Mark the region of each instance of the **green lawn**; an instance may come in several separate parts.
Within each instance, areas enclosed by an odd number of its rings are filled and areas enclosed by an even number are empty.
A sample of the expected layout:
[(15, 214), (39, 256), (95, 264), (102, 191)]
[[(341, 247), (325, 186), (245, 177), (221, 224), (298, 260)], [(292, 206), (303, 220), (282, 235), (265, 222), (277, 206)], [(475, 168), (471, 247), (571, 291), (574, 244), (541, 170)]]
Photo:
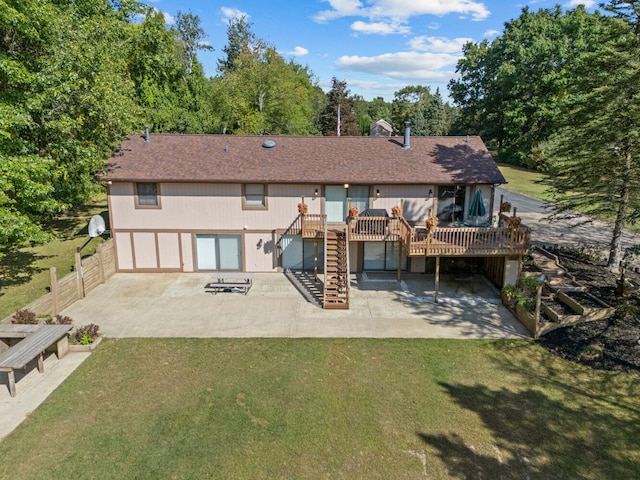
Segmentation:
[(547, 187), (543, 182), (543, 175), (540, 173), (500, 163), (499, 168), (502, 173), (509, 183), (501, 186), (511, 191), (519, 193), (543, 200), (551, 200), (550, 194), (546, 191)]
[[(72, 271), (76, 250), (88, 240), (87, 224), (92, 215), (102, 214), (106, 221), (108, 217), (106, 195), (55, 219), (44, 229), (55, 235), (56, 239), (47, 244), (17, 249), (0, 249), (0, 320), (13, 313), (48, 292), (50, 285), (50, 267), (56, 267), (59, 279)], [(102, 239), (98, 238), (91, 241), (82, 252), (83, 256), (92, 254)]]
[(0, 444), (0, 478), (23, 479), (67, 478), (136, 479), (178, 478), (263, 479), (339, 478), (396, 479), (406, 478), (565, 479), (639, 478), (640, 474), (640, 377), (633, 375), (596, 372), (552, 356), (531, 341), (316, 339), (109, 339), (18, 428)]

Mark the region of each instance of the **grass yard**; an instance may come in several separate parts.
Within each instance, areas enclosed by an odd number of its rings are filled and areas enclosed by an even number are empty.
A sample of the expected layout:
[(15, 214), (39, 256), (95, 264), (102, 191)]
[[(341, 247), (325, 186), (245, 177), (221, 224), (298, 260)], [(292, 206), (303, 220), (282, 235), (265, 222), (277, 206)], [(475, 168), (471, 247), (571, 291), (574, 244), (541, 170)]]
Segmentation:
[[(89, 203), (55, 219), (45, 228), (57, 238), (47, 244), (17, 249), (0, 249), (0, 320), (8, 316), (48, 292), (50, 285), (50, 267), (56, 267), (59, 279), (72, 271), (76, 250), (83, 245), (88, 238), (87, 226), (92, 215), (102, 214), (106, 221), (108, 217), (106, 194)], [(95, 238), (82, 252), (83, 256), (93, 254), (97, 246), (103, 239)]]
[(109, 339), (16, 430), (0, 444), (0, 479), (86, 478), (117, 479), (193, 478), (248, 479), (354, 478), (380, 479), (424, 478), (543, 479), (628, 479), (640, 477), (640, 376), (597, 372), (553, 357), (531, 341), (316, 339)]
[(550, 201), (552, 199), (547, 191), (546, 193), (547, 186), (542, 182), (543, 178), (543, 174), (505, 164), (500, 164), (499, 168), (508, 183), (501, 186), (508, 190), (526, 195), (537, 199)]

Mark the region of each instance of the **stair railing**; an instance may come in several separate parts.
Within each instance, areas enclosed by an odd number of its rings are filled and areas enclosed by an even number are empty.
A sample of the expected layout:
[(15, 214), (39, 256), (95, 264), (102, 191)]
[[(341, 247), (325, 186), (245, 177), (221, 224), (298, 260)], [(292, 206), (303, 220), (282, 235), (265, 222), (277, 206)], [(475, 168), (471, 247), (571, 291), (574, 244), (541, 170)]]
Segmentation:
[(326, 304), (326, 298), (327, 276), (327, 268), (328, 246), (327, 241), (328, 233), (328, 229), (326, 215), (323, 219), (324, 244), (324, 261), (323, 259), (324, 264), (323, 269), (324, 273), (323, 292), (323, 308)]
[(346, 294), (347, 306), (350, 302), (350, 262), (349, 245), (350, 241), (348, 224), (345, 229), (345, 245), (346, 265), (347, 269), (346, 270)]

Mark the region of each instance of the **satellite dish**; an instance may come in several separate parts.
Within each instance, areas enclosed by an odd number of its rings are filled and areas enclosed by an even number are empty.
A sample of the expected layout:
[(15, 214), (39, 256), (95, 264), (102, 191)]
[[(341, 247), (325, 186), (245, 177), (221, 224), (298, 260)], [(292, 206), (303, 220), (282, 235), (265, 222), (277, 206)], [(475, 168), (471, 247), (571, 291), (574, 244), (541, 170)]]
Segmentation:
[(94, 215), (90, 220), (88, 227), (89, 238), (94, 238), (99, 236), (103, 234), (106, 230), (104, 219), (99, 215)]

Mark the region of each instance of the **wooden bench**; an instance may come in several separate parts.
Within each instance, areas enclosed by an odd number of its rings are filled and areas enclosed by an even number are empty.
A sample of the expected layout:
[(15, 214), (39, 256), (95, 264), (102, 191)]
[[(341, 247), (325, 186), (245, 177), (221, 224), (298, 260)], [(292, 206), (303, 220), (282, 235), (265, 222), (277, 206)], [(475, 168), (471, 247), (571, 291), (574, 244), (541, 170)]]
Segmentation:
[(214, 274), (212, 280), (205, 285), (205, 291), (216, 294), (219, 292), (239, 292), (245, 295), (247, 294), (252, 285), (254, 276), (252, 273), (240, 272), (219, 272)]
[(19, 369), (25, 370), (28, 363), (37, 357), (37, 368), (40, 373), (44, 372), (43, 357), (43, 352), (55, 344), (55, 349), (59, 359), (68, 352), (68, 333), (72, 326), (68, 325), (0, 325), (0, 339), (23, 338), (19, 342), (0, 355), (0, 371), (8, 372), (9, 390), (12, 397), (16, 395), (14, 370)]

